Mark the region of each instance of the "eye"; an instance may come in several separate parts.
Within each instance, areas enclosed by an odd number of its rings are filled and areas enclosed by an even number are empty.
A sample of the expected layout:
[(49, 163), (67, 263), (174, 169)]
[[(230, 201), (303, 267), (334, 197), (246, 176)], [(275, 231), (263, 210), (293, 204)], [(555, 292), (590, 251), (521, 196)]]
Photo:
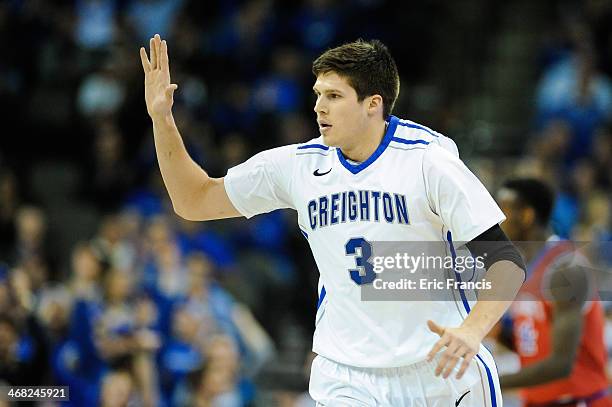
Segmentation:
[(341, 98), (340, 97), (340, 95), (336, 94), (330, 94), (330, 98), (333, 99)]

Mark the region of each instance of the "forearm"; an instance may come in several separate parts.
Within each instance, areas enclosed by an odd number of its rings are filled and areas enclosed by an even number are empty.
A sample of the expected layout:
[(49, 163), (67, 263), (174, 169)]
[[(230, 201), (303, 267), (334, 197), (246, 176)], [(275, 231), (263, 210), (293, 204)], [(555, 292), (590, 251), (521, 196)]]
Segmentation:
[[(563, 270), (554, 273), (551, 277), (551, 292), (554, 297), (557, 290), (566, 290), (566, 281), (572, 281), (574, 285), (572, 294), (579, 298), (579, 301), (562, 302), (554, 301), (553, 328), (551, 336), (552, 352), (544, 359), (524, 367), (517, 373), (501, 377), (500, 380), (503, 388), (524, 387), (547, 383), (564, 378), (570, 375), (575, 361), (582, 335), (582, 328), (584, 321), (582, 310), (585, 299), (588, 293), (586, 285), (580, 286), (577, 275), (571, 276), (563, 275)], [(566, 296), (567, 292), (561, 291), (561, 296)], [(558, 281), (562, 274), (563, 278)]]
[(503, 389), (508, 389), (539, 385), (564, 378), (569, 374), (568, 367), (561, 358), (551, 356), (546, 359), (523, 368), (518, 373), (506, 375), (500, 377), (500, 384)]
[(158, 382), (156, 373), (157, 369), (153, 355), (151, 352), (139, 352), (134, 355), (133, 363), (133, 367), (137, 382), (140, 388), (143, 399), (143, 406), (156, 406), (155, 400), (159, 398), (158, 390)]
[(170, 78), (167, 45), (157, 34), (150, 41), (150, 61), (144, 48), (140, 48), (140, 55), (145, 77), (145, 98), (148, 113), (152, 119), (156, 152), (163, 180), (172, 202), (175, 212), (180, 216), (189, 220), (209, 220), (241, 216), (233, 205), (226, 191), (224, 178), (210, 178), (206, 172), (196, 163), (190, 157), (185, 147), (172, 115), (173, 95), (178, 86), (170, 83)]
[(153, 127), (155, 148), (163, 180), (172, 202), (174, 208), (177, 213), (186, 212), (190, 204), (198, 201), (198, 194), (203, 193), (211, 179), (206, 173), (188, 154), (173, 117), (171, 113), (163, 118), (153, 118)]
[(491, 288), (479, 291), (478, 301), (472, 309), (465, 320), (462, 325), (470, 328), (476, 332), (482, 339), (488, 333), (507, 310), (511, 304), (522, 284), (524, 280), (524, 271), (511, 261), (505, 260), (501, 260), (493, 264), (488, 270), (484, 279)]

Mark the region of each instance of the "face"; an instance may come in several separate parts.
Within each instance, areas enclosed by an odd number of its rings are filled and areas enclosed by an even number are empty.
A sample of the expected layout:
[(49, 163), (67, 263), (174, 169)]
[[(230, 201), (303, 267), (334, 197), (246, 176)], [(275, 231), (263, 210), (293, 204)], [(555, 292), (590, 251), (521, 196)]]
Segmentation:
[(174, 333), (178, 338), (182, 340), (187, 342), (191, 342), (197, 336), (199, 328), (200, 328), (199, 323), (189, 312), (183, 309), (178, 309), (174, 315), (173, 325)]
[(523, 234), (524, 226), (522, 220), (524, 217), (522, 216), (524, 209), (518, 200), (518, 198), (515, 192), (509, 189), (502, 188), (498, 193), (497, 200), (501, 208), (507, 219), (501, 224), (501, 228), (511, 241), (517, 241), (523, 240)]
[(326, 145), (345, 149), (352, 149), (359, 141), (359, 137), (368, 126), (369, 121), (378, 114), (382, 116), (382, 98), (378, 95), (367, 97), (362, 101), (358, 101), (357, 93), (346, 79), (333, 72), (328, 72), (318, 76), (313, 88), (317, 99), (314, 107), (320, 132)]
[(130, 277), (127, 273), (119, 271), (112, 271), (107, 278), (107, 289), (109, 298), (112, 298), (117, 301), (122, 301), (126, 300), (129, 296), (131, 291), (131, 281)]
[(128, 404), (132, 390), (133, 382), (130, 374), (118, 372), (119, 373), (111, 373), (106, 376), (103, 381), (101, 396), (101, 406), (120, 406)]
[(72, 258), (72, 267), (77, 278), (89, 281), (95, 280), (99, 276), (101, 269), (100, 263), (90, 249), (85, 247), (77, 247), (73, 253)]
[(205, 257), (201, 255), (196, 254), (191, 256), (186, 260), (190, 284), (192, 288), (196, 286), (201, 286), (206, 285), (212, 272), (212, 265), (209, 260)]

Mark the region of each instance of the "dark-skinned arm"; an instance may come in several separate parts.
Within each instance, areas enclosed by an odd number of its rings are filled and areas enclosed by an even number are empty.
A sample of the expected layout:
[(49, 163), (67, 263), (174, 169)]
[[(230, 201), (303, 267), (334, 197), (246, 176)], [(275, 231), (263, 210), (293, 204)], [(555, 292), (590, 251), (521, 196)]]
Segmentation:
[(518, 373), (500, 376), (500, 384), (503, 389), (509, 389), (539, 385), (566, 378), (571, 374), (580, 343), (584, 318), (583, 307), (588, 297), (588, 275), (585, 270), (579, 267), (560, 269), (551, 276), (550, 285), (550, 290), (553, 300), (554, 307), (552, 341), (552, 350), (549, 356), (542, 360), (522, 368)]

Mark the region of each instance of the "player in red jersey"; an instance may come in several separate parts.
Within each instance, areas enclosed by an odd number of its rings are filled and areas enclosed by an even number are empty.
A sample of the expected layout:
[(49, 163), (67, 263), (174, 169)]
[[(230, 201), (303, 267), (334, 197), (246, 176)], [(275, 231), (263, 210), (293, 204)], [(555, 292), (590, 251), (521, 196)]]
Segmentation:
[(605, 370), (607, 355), (604, 343), (604, 314), (602, 305), (597, 296), (589, 287), (591, 278), (586, 260), (577, 252), (574, 244), (551, 237), (546, 230), (554, 200), (552, 190), (542, 182), (531, 179), (518, 179), (507, 182), (499, 193), (500, 205), (508, 219), (503, 225), (504, 231), (522, 250), (528, 264), (527, 279), (510, 311), (513, 321), (513, 333), (514, 345), (520, 357), (522, 369), (517, 373), (500, 377), (502, 389), (523, 388), (521, 393), (525, 407), (571, 406), (580, 407), (612, 407), (612, 400), (607, 392), (608, 383)]

